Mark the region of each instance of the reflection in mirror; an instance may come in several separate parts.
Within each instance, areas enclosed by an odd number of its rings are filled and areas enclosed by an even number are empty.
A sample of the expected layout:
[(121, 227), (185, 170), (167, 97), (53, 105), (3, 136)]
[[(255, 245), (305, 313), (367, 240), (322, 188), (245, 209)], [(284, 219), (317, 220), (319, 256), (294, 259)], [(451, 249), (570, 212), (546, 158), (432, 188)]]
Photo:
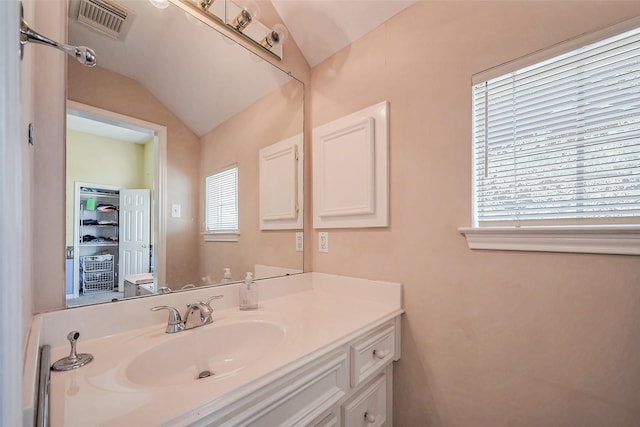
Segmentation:
[(165, 283), (164, 263), (155, 262), (164, 258), (165, 234), (156, 224), (164, 224), (160, 207), (164, 199), (166, 160), (166, 127), (68, 100), (67, 105), (66, 161), (67, 263), (68, 279), (66, 285), (69, 305), (106, 301), (123, 296), (107, 292), (115, 288), (125, 289), (124, 278), (131, 273), (155, 272), (155, 276), (149, 273), (136, 277), (136, 283), (152, 292), (154, 282)]
[[(291, 221), (302, 217), (302, 192), (296, 192), (293, 209), (290, 195), (260, 179), (260, 150), (287, 140), (298, 141), (296, 161), (302, 164), (303, 84), (174, 5), (161, 10), (144, 1), (118, 0), (118, 5), (134, 17), (123, 35), (108, 35), (77, 21), (77, 7), (72, 0), (69, 7), (68, 42), (80, 41), (96, 50), (99, 65), (89, 70), (68, 61), (67, 200), (67, 306), (74, 306), (221, 283), (225, 269), (231, 271), (231, 281), (240, 281), (249, 270), (259, 279), (303, 271), (303, 253), (296, 250), (296, 232), (301, 230), (301, 221)], [(237, 167), (237, 229), (232, 240), (205, 228), (205, 178), (236, 163)], [(288, 202), (287, 215), (261, 215), (261, 204), (276, 212), (281, 199)], [(301, 189), (301, 169), (293, 167), (295, 182), (285, 188)], [(138, 131), (138, 141), (127, 142), (131, 131)], [(266, 220), (274, 226), (260, 227)], [(270, 201), (265, 203), (265, 191)]]

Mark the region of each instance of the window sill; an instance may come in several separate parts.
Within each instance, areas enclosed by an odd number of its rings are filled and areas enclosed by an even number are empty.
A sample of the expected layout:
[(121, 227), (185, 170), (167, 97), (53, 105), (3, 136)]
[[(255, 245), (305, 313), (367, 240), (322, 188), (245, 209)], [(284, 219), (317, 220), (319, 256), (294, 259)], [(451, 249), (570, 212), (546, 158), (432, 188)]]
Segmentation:
[(205, 242), (239, 242), (239, 233), (235, 232), (223, 233), (203, 232), (202, 235)]
[(608, 254), (640, 255), (640, 226), (634, 225), (627, 226), (600, 226), (550, 227), (498, 227), (476, 228), (460, 227), (458, 231), (465, 235), (469, 249), (490, 250), (527, 251)]

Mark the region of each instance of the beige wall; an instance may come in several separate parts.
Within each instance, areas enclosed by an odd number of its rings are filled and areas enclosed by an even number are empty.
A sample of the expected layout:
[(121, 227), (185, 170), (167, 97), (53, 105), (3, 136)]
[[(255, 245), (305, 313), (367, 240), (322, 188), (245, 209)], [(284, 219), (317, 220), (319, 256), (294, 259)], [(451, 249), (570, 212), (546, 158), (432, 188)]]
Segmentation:
[(75, 182), (109, 185), (132, 189), (146, 188), (153, 189), (153, 182), (144, 179), (147, 175), (145, 168), (147, 164), (145, 145), (98, 136), (67, 129), (66, 150), (66, 246), (73, 246)]
[(640, 419), (640, 257), (486, 251), (470, 251), (456, 228), (471, 224), (471, 119), (470, 78), (475, 73), (588, 31), (640, 14), (640, 2), (590, 1), (421, 1), (313, 69), (311, 80), (312, 126), (317, 126), (386, 99), (390, 101), (390, 168), (391, 226), (383, 229), (330, 230), (330, 254), (321, 254), (316, 251), (317, 232), (312, 243), (314, 271), (402, 282), (404, 289), (403, 353), (394, 376), (395, 426), (477, 426), (637, 426)]
[[(254, 272), (254, 264), (261, 264), (303, 270), (303, 254), (295, 251), (295, 231), (287, 230), (260, 231), (259, 226), (259, 160), (258, 151), (262, 148), (303, 132), (303, 84), (293, 80), (280, 89), (267, 95), (220, 125), (201, 138), (202, 151), (200, 166), (200, 191), (204, 195), (204, 183), (206, 177), (233, 163), (238, 163), (238, 179), (239, 219), (240, 237), (238, 242), (208, 242), (200, 241), (200, 272), (202, 277), (210, 276), (213, 282), (220, 282), (224, 267), (230, 267), (234, 280), (241, 280), (247, 271)], [(200, 212), (201, 216), (199, 223), (204, 224), (204, 200), (201, 200)], [(240, 143), (243, 150), (237, 149)]]
[(156, 167), (155, 162), (155, 142), (153, 138), (144, 144), (144, 155), (143, 178), (142, 176), (143, 182), (140, 184), (142, 188), (154, 189), (154, 179)]
[[(30, 290), (25, 290), (25, 301), (31, 301), (31, 311), (40, 312), (65, 307), (64, 285), (65, 281), (65, 211), (65, 204), (61, 201), (65, 191), (64, 167), (65, 161), (64, 135), (65, 99), (64, 73), (66, 58), (58, 51), (31, 44), (27, 49), (33, 57), (30, 100), (33, 107), (34, 145), (31, 151), (32, 159), (32, 173), (30, 177), (32, 206), (30, 231), (31, 235), (29, 251), (26, 258), (26, 265), (32, 270), (28, 281)], [(29, 1), (35, 19), (28, 22), (40, 32), (55, 40), (65, 40), (66, 31), (61, 23), (65, 22), (66, 10), (64, 1)], [(47, 206), (47, 217), (50, 221), (41, 221), (35, 202), (39, 206)], [(25, 79), (29, 79), (29, 75), (23, 75)]]
[[(166, 170), (167, 200), (163, 212), (166, 219), (166, 280), (168, 284), (177, 283), (188, 283), (197, 280), (197, 240), (198, 234), (197, 219), (199, 146), (199, 138), (192, 132), (156, 98), (136, 81), (98, 67), (87, 69), (74, 61), (68, 61), (68, 98), (72, 100), (139, 119), (164, 125), (167, 129), (167, 166)], [(171, 218), (170, 205), (174, 203), (181, 205), (181, 218)]]

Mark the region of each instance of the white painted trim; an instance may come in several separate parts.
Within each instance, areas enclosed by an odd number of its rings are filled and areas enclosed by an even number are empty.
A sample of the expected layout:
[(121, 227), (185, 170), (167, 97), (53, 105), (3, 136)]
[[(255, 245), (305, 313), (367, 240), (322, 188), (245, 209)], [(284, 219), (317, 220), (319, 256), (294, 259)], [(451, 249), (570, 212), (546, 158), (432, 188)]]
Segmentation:
[(546, 60), (599, 41), (634, 29), (640, 26), (640, 17), (636, 17), (590, 32), (586, 33), (524, 56), (488, 69), (480, 72), (472, 76), (472, 84), (474, 85), (514, 71)]
[(156, 248), (154, 248), (155, 255), (154, 266), (156, 277), (155, 284), (157, 288), (166, 284), (166, 254), (167, 250), (166, 246), (167, 226), (167, 208), (169, 210), (167, 194), (167, 139), (168, 141), (167, 128), (164, 126), (158, 126), (156, 133), (156, 142), (158, 147), (157, 154), (157, 167), (155, 169), (155, 184), (159, 190), (154, 192), (154, 197), (157, 197), (157, 203), (154, 207), (153, 214), (156, 218), (157, 222), (158, 235), (154, 236), (154, 240)]
[(154, 185), (154, 199), (158, 203), (154, 203), (153, 214), (155, 217), (158, 233), (154, 238), (154, 250), (156, 282), (160, 286), (166, 282), (166, 209), (165, 205), (167, 188), (166, 182), (167, 166), (167, 130), (165, 126), (84, 104), (71, 100), (67, 100), (67, 109), (70, 109), (93, 116), (104, 118), (113, 122), (150, 130), (155, 133), (155, 137), (157, 161), (155, 170)]
[(202, 234), (205, 242), (238, 242), (240, 234), (232, 232), (227, 233), (225, 232), (203, 232)]
[(547, 227), (511, 227), (459, 228), (458, 232), (465, 235), (469, 249), (494, 250), (558, 252), (633, 255), (640, 255), (640, 226), (634, 225), (622, 226), (603, 226)]
[[(369, 215), (375, 213), (375, 121), (373, 117), (369, 116), (354, 121), (346, 126), (333, 131), (322, 133), (318, 130), (316, 143), (318, 147), (317, 151), (318, 155), (319, 192), (318, 215), (322, 217), (339, 217), (353, 215)], [(364, 186), (354, 196), (364, 196), (362, 200), (357, 197), (345, 200), (346, 203), (340, 206), (326, 206), (327, 193), (338, 190), (328, 186), (328, 177), (337, 171), (327, 165), (328, 161), (336, 151), (328, 150), (329, 144), (336, 144), (342, 147), (341, 152), (337, 157), (348, 151), (358, 157), (364, 162), (365, 170), (363, 175), (365, 175)], [(347, 149), (346, 144), (352, 145)], [(339, 184), (338, 189), (343, 188)]]
[[(292, 145), (274, 151), (273, 146), (267, 147), (260, 150), (260, 190), (260, 217), (261, 221), (286, 220), (296, 219), (297, 191), (296, 193), (297, 172), (296, 145)], [(266, 192), (264, 182), (270, 179), (279, 181), (276, 188), (281, 189), (291, 195), (291, 199), (281, 204), (276, 211), (267, 211), (266, 203), (271, 193)], [(269, 163), (274, 163), (277, 165), (268, 169)], [(281, 173), (281, 175), (274, 175), (274, 173)]]
[[(0, 426), (19, 426), (23, 424), (22, 413), (23, 333), (24, 325), (22, 293), (28, 294), (24, 273), (24, 244), (29, 214), (23, 211), (28, 202), (23, 191), (23, 143), (27, 144), (21, 137), (21, 97), (20, 62), (18, 54), (19, 38), (19, 11), (20, 3), (16, 1), (0, 1), (0, 62), (3, 66), (0, 75), (0, 91), (3, 95), (0, 99), (0, 194), (7, 209), (0, 210), (0, 293), (0, 375)], [(30, 101), (26, 98), (24, 102), (30, 105)]]

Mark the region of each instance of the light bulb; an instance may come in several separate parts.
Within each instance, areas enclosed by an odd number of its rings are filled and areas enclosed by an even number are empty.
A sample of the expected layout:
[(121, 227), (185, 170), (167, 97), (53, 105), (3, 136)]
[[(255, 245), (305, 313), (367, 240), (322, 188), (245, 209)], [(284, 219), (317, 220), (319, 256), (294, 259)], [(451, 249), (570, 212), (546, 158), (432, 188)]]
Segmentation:
[(206, 11), (207, 10), (209, 9), (214, 2), (216, 0), (199, 0), (198, 3), (199, 7)]
[(258, 20), (260, 13), (260, 9), (257, 3), (253, 0), (245, 0), (237, 2), (238, 6), (242, 8), (239, 14), (234, 18), (232, 22), (232, 26), (238, 31), (242, 32), (253, 20)]
[(264, 47), (269, 50), (278, 43), (283, 44), (288, 37), (288, 32), (286, 28), (283, 24), (276, 24), (270, 32), (262, 39), (261, 44)]

